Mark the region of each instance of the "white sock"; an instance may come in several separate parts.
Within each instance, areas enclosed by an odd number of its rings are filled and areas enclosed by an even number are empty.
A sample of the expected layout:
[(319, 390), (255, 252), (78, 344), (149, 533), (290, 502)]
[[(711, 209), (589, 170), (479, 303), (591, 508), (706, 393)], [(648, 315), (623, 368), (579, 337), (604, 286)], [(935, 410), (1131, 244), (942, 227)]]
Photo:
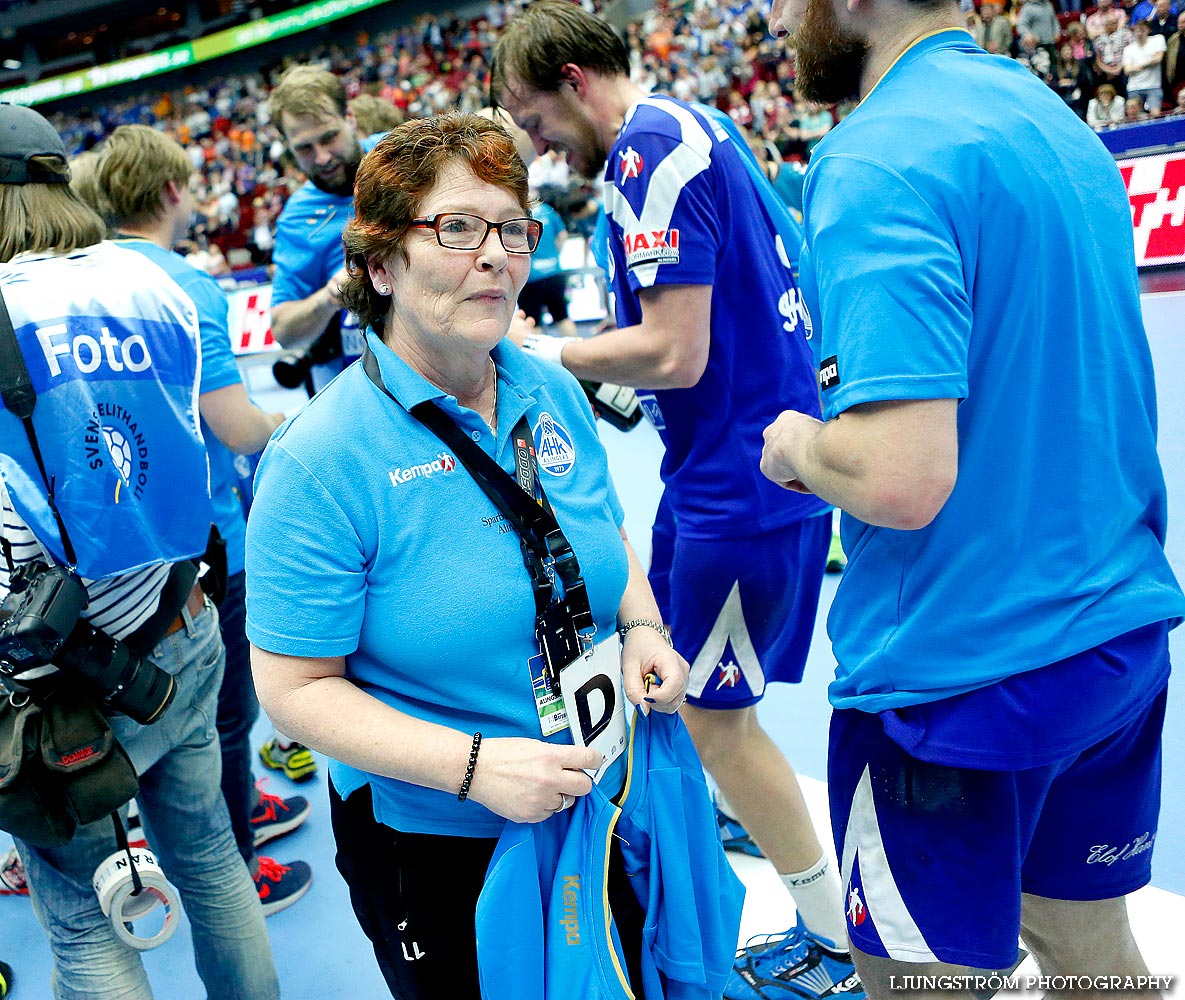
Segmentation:
[(848, 950), (846, 923), (842, 904), (838, 874), (831, 870), (827, 857), (823, 854), (816, 864), (801, 872), (780, 874), (781, 879), (793, 898), (802, 922), (813, 934), (828, 939), (840, 950)]
[(291, 749), (293, 741), (278, 730), (274, 730), (274, 743), (277, 749), (285, 751)]

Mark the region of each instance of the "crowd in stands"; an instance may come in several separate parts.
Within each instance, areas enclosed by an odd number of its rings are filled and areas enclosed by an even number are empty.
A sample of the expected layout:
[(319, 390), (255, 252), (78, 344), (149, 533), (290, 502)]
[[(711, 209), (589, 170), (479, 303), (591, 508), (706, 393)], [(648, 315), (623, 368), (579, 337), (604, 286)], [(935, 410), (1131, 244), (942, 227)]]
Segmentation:
[[(203, 268), (216, 274), (269, 260), (274, 221), (288, 194), (304, 181), (267, 112), (268, 89), (289, 62), (312, 62), (342, 76), (363, 134), (386, 130), (406, 118), (450, 109), (475, 110), (486, 104), (491, 45), (501, 26), (527, 0), (491, 0), (481, 17), (424, 14), (409, 24), (376, 35), (359, 34), (353, 46), (334, 44), (294, 55), (268, 72), (213, 79), (201, 87), (156, 92), (77, 115), (55, 114), (51, 120), (75, 153), (90, 149), (119, 124), (148, 123), (181, 141), (196, 167), (198, 212), (189, 249)], [(1045, 0), (964, 0), (968, 30), (985, 50), (1013, 58), (1039, 76), (1096, 130), (1160, 115), (1185, 114), (1185, 22), (1178, 22), (1177, 0), (1097, 0), (1098, 7), (1082, 10), (1080, 0), (1061, 0), (1062, 10)], [(652, 9), (627, 28), (634, 78), (642, 87), (717, 105), (758, 139), (770, 157), (801, 166), (824, 135), (853, 108), (851, 103), (825, 109), (796, 97), (794, 61), (766, 31), (762, 5), (752, 0), (657, 0)], [(560, 212), (569, 228), (582, 233), (591, 226), (588, 188), (568, 174), (561, 156), (541, 156), (533, 166), (533, 184)]]
[(1076, 8), (1076, 0), (1067, 0), (1059, 11), (1050, 0), (1020, 0), (1002, 5), (985, 0), (977, 9), (966, 5), (967, 25), (978, 43), (990, 52), (1011, 56), (1041, 78), (1096, 130), (1161, 116), (1185, 114), (1185, 58), (1181, 58), (1182, 37), (1176, 0), (1098, 0), (1098, 6), (1084, 11)]

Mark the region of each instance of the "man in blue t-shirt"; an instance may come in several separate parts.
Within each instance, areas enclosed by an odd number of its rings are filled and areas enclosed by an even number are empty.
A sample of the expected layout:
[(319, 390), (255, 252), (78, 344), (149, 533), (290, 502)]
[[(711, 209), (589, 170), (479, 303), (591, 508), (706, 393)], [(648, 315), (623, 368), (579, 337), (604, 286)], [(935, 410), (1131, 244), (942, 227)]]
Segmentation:
[(353, 314), (343, 308), (337, 291), (345, 275), (341, 234), (352, 215), (354, 179), (363, 154), (375, 143), (361, 140), (340, 78), (316, 66), (299, 65), (288, 68), (269, 96), (269, 112), (308, 181), (289, 198), (277, 221), (273, 260), (275, 267), (272, 291), (272, 326), (275, 339), (286, 348), (308, 348), (334, 324), (340, 324), (341, 359), (320, 366), (313, 383), (318, 387), (362, 354), (362, 333)]
[(281, 798), (257, 791), (251, 769), (250, 731), (260, 712), (251, 675), (245, 628), (244, 548), (246, 527), (233, 456), (259, 453), (285, 416), (262, 411), (248, 400), (232, 349), (227, 326), (228, 300), (213, 278), (191, 266), (171, 249), (187, 234), (193, 207), (188, 185), (192, 167), (181, 145), (148, 126), (129, 125), (117, 127), (102, 148), (97, 174), (99, 189), (111, 207), (117, 230), (115, 242), (148, 258), (171, 277), (195, 305), (201, 340), (201, 369), (198, 402), (202, 433), (208, 451), (214, 520), (226, 547), (226, 591), (217, 604), (226, 653), (226, 667), (219, 693), (217, 718), (222, 760), (222, 786), (238, 848), (252, 874), (266, 915), (277, 912), (300, 899), (311, 885), (311, 870), (303, 860), (280, 864), (257, 853), (256, 847), (298, 826), (307, 817), (310, 806), (304, 797)]
[(630, 81), (628, 51), (608, 23), (563, 0), (539, 0), (510, 22), (498, 42), (493, 94), (540, 150), (563, 147), (574, 170), (590, 176), (600, 171), (609, 230), (609, 277), (615, 297), (617, 329), (586, 339), (528, 336), (523, 346), (562, 364), (581, 378), (643, 388), (638, 397), (667, 446), (661, 472), (665, 487), (650, 578), (676, 642), (692, 662), (685, 719), (702, 758), (736, 815), (774, 864), (795, 900), (800, 923), (767, 951), (782, 958), (805, 949), (813, 958), (810, 963), (789, 962), (804, 974), (823, 961), (827, 976), (799, 978), (795, 988), (849, 992), (855, 984), (846, 954), (838, 880), (827, 864), (790, 765), (757, 722), (756, 709), (768, 682), (802, 679), (831, 532), (830, 509), (815, 497), (788, 495), (762, 479), (757, 469), (761, 430), (788, 398), (808, 412), (819, 405), (809, 347), (811, 331), (792, 272), (794, 226), (742, 137), (708, 110), (663, 96), (648, 96)]
[(893, 975), (1012, 968), (1020, 934), (1045, 975), (1148, 975), (1129, 928), (1123, 896), (1148, 882), (1160, 791), (1160, 740), (1169, 667), (1167, 633), (1185, 613), (1185, 601), (1164, 554), (1167, 496), (1157, 455), (1155, 385), (1140, 310), (1128, 200), (1115, 162), (1085, 125), (1022, 66), (985, 52), (969, 40), (955, 2), (808, 0), (805, 10), (774, 0), (770, 28), (793, 37), (801, 93), (824, 104), (859, 95), (862, 103), (818, 145), (805, 181), (802, 285), (813, 319), (823, 420), (792, 405), (767, 430), (761, 470), (791, 491), (813, 493), (843, 509), (843, 540), (850, 559), (828, 620), (838, 666), (834, 684), (828, 785), (853, 953), (869, 996), (890, 997)]

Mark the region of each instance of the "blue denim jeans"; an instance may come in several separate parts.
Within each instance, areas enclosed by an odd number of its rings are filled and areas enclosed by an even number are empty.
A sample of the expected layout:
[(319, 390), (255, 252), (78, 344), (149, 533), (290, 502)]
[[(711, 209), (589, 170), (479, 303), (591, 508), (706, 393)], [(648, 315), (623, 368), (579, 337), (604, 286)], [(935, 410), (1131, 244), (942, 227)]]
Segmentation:
[(229, 811), (233, 833), (241, 856), (250, 866), (256, 855), (250, 817), (257, 799), (252, 767), (251, 730), (259, 715), (259, 706), (251, 674), (249, 645), (245, 632), (245, 573), (239, 572), (228, 577), (225, 596), (218, 606), (221, 632), (226, 653), (226, 664), (217, 704), (217, 726), (221, 748), (222, 770), (221, 786)]
[[(216, 610), (209, 601), (195, 619), (183, 610), (186, 626), (162, 641), (151, 661), (177, 678), (176, 699), (158, 723), (142, 727), (123, 715), (112, 717), (112, 728), (140, 776), (139, 803), (147, 837), (169, 881), (178, 889), (191, 924), (197, 970), (210, 997), (219, 1000), (271, 1000), (280, 994), (263, 915), (254, 884), (237, 851), (220, 785), (221, 763), (214, 718), (225, 659)], [(55, 963), (52, 984), (55, 1000), (151, 1000), (153, 995), (138, 952), (118, 940), (90, 885), (95, 868), (116, 849), (112, 823), (106, 818), (79, 828), (70, 844), (58, 849), (39, 849), (23, 843), (17, 844), (26, 865), (34, 909), (50, 940)]]

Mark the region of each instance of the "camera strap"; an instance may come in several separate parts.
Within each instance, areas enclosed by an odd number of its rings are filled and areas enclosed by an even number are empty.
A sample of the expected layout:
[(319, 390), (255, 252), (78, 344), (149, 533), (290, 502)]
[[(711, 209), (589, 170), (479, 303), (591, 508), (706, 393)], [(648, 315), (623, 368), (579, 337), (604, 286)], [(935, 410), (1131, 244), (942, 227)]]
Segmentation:
[[(430, 400), (411, 407), (410, 413), (448, 446), (485, 494), (517, 530), (525, 567), (531, 580), (536, 610), (536, 630), (553, 682), (558, 684), (559, 669), (581, 652), (579, 634), (595, 632), (595, 623), (577, 557), (556, 519), (539, 480), (531, 432), (524, 415), (513, 430), (516, 460), (516, 476), (512, 477)], [(367, 343), (362, 359), (364, 370), (373, 385), (398, 404), (383, 381), (378, 361)]]
[(17, 342), (11, 318), (0, 289), (0, 395), (7, 409), (20, 419), (25, 430), (34, 457), (48, 491), (47, 500), (60, 532), (63, 548), (68, 561), (72, 565), (76, 563), (76, 556), (65, 525), (56, 504), (54, 479), (47, 474), (37, 439), (32, 419), (37, 397), (25, 360)]

